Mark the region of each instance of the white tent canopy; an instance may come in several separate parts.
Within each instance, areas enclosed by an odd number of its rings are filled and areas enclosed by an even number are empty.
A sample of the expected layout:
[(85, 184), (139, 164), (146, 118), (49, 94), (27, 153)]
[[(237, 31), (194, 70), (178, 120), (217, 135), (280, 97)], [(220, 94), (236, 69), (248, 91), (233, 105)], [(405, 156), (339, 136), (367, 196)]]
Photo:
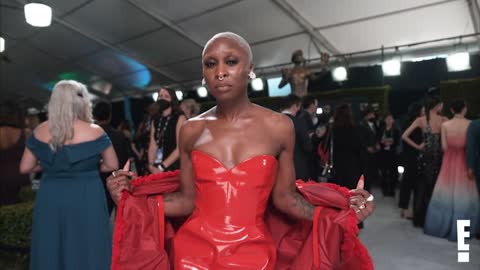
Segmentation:
[[(244, 37), (251, 43), (257, 70), (263, 75), (278, 75), (280, 65), (289, 64), (293, 50), (302, 49), (307, 59), (318, 59), (321, 51), (334, 55), (345, 55), (350, 64), (380, 63), (381, 46), (386, 47), (385, 56), (394, 53), (393, 47), (399, 46), (396, 53), (403, 57), (447, 54), (456, 51), (478, 52), (479, 45), (478, 36), (470, 36), (406, 47), (401, 45), (473, 34), (480, 32), (480, 19), (479, 0), (365, 0), (361, 1), (351, 0), (175, 0), (46, 0), (41, 2), (52, 6), (54, 19), (51, 27), (37, 28), (27, 25), (23, 12), (24, 0), (0, 0), (0, 36), (5, 39), (6, 50), (0, 57), (0, 99), (12, 98), (26, 103), (41, 104), (47, 100), (52, 83), (63, 78), (81, 79), (96, 94), (112, 88), (107, 97), (112, 98), (128, 95), (142, 95), (154, 90), (160, 85), (171, 85), (187, 91), (198, 85), (202, 75), (200, 58), (203, 45), (215, 32), (232, 31)], [(332, 64), (341, 57), (332, 57)], [(309, 64), (315, 66), (315, 60)], [(355, 52), (369, 51), (360, 54)]]

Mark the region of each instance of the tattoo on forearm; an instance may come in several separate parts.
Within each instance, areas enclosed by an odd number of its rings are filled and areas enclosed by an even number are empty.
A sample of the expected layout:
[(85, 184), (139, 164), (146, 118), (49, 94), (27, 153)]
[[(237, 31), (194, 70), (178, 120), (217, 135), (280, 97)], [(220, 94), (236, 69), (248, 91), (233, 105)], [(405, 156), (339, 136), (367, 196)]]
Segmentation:
[(304, 197), (302, 196), (297, 192), (295, 192), (292, 196), (291, 208), (293, 213), (294, 213), (300, 217), (305, 219), (312, 220), (315, 207), (307, 201), (306, 201)]
[(170, 193), (163, 195), (163, 198), (164, 202), (170, 202), (178, 200), (181, 195), (179, 192), (173, 192), (171, 193)]

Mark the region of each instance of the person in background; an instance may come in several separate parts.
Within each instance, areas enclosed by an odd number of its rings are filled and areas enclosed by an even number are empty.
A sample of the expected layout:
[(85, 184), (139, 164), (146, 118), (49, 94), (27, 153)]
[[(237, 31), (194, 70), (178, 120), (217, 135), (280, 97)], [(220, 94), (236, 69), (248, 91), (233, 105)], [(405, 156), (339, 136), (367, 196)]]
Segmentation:
[[(424, 227), (426, 213), (442, 162), (442, 156), (441, 137), (440, 133), (442, 123), (448, 119), (440, 115), (443, 107), (443, 103), (437, 96), (427, 96), (425, 102), (425, 115), (416, 119), (405, 131), (401, 138), (408, 144), (421, 152), (420, 163), (423, 168), (423, 177), (421, 177), (417, 187), (418, 189), (417, 194), (418, 194), (414, 211), (413, 222), (416, 227)], [(424, 140), (421, 144), (414, 142), (410, 137), (411, 133), (417, 128), (421, 128)]]
[[(400, 217), (408, 219), (412, 219), (413, 217), (412, 213), (408, 211), (410, 202), (411, 193), (414, 192), (413, 201), (414, 201), (413, 205), (416, 205), (416, 201), (418, 198), (417, 189), (416, 187), (419, 182), (423, 182), (421, 170), (423, 170), (419, 165), (419, 150), (404, 142), (403, 147), (402, 157), (404, 168), (404, 172), (400, 186), (399, 204), (400, 212)], [(404, 131), (419, 117), (423, 116), (423, 104), (415, 103), (409, 106), (406, 120), (402, 130)], [(410, 135), (411, 140), (420, 146), (423, 141), (423, 136), (421, 128), (416, 128)]]
[(179, 160), (178, 139), (180, 128), (186, 120), (186, 118), (179, 108), (177, 97), (173, 90), (163, 88), (158, 91), (158, 98), (157, 102), (159, 106), (160, 117), (153, 120), (150, 132), (150, 141), (148, 151), (148, 157), (149, 171), (152, 173), (156, 173), (164, 171), (172, 171), (180, 168)]
[(332, 134), (333, 140), (333, 160), (334, 178), (333, 182), (337, 184), (351, 189), (355, 188), (357, 181), (364, 172), (366, 164), (366, 152), (362, 145), (360, 132), (358, 127), (354, 123), (351, 109), (349, 104), (341, 104), (336, 109), (334, 114)]
[(375, 123), (375, 113), (372, 107), (368, 106), (363, 110), (363, 119), (360, 123), (360, 131), (361, 141), (364, 148), (367, 154), (367, 158), (366, 162), (364, 175), (365, 177), (365, 187), (368, 191), (372, 185), (377, 182), (378, 178), (378, 167), (377, 154), (380, 149), (380, 145), (378, 139), (378, 134), (379, 132)]
[(0, 206), (14, 204), (19, 202), (19, 192), (22, 187), (30, 184), (29, 176), (27, 175), (20, 174), (17, 169), (19, 166), (23, 151), (25, 147), (26, 136), (26, 132), (24, 128), (25, 123), (22, 110), (13, 102), (8, 101), (0, 103), (0, 170), (2, 171), (2, 175), (0, 178)]
[(25, 118), (25, 129), (26, 137), (28, 138), (32, 133), (35, 128), (40, 124), (40, 120), (38, 116), (35, 114), (28, 114)]
[(28, 139), (20, 165), (20, 172), (26, 174), (40, 169), (44, 170), (40, 187), (36, 195), (33, 217), (30, 265), (30, 270), (60, 270), (109, 269), (111, 254), (111, 231), (104, 190), (98, 171), (109, 172), (118, 169), (118, 161), (110, 139), (101, 127), (92, 123), (91, 103), (85, 85), (72, 80), (62, 80), (55, 85), (48, 104), (48, 120), (37, 127)]
[(480, 118), (471, 122), (468, 128), (467, 134), (466, 151), (466, 158), (468, 171), (468, 177), (471, 179), (475, 179), (477, 184), (478, 193), (480, 194)]
[(327, 182), (332, 175), (331, 172), (332, 157), (331, 156), (331, 128), (330, 123), (326, 122), (320, 121), (316, 126), (314, 135), (312, 137), (312, 141), (315, 157), (314, 156), (315, 166), (315, 172), (318, 177), (318, 181), (323, 182)]
[(308, 130), (309, 126), (308, 121), (305, 121), (304, 117), (299, 118), (298, 115), (301, 110), (301, 98), (295, 95), (291, 94), (284, 98), (284, 108), (281, 112), (289, 117), (293, 122), (295, 133), (295, 139), (294, 156), (293, 156), (296, 178), (306, 181), (310, 179), (314, 180), (311, 175), (312, 170), (311, 167), (311, 163), (313, 148), (311, 138), (313, 134), (313, 129), (310, 134)]
[(200, 111), (200, 104), (198, 103), (193, 99), (185, 99), (180, 103), (180, 107), (181, 109), (184, 113), (187, 119), (189, 119), (198, 115)]
[[(130, 122), (126, 120), (121, 120), (119, 124), (116, 129), (123, 134), (123, 135), (128, 141), (132, 141), (132, 126)], [(131, 149), (129, 149), (129, 152), (131, 152)]]
[(160, 117), (159, 105), (155, 101), (148, 106), (145, 114), (142, 121), (139, 125), (137, 131), (134, 136), (134, 142), (135, 148), (134, 152), (136, 156), (136, 162), (137, 174), (140, 176), (148, 175), (150, 173), (148, 163), (148, 152), (150, 140), (151, 126), (154, 121)]
[(316, 137), (315, 133), (316, 127), (319, 121), (317, 114), (318, 103), (317, 99), (310, 95), (302, 97), (302, 109), (297, 115), (298, 120), (303, 122), (306, 127), (306, 131), (312, 145), (312, 150), (307, 160), (309, 169), (308, 179), (316, 181), (318, 180), (318, 173), (319, 169), (318, 165), (317, 151), (314, 151), (317, 149), (316, 140), (314, 137)]
[(457, 220), (469, 220), (470, 224), (469, 228), (470, 236), (476, 236), (480, 231), (480, 199), (474, 179), (468, 176), (465, 155), (465, 150), (467, 131), (470, 121), (465, 118), (467, 111), (467, 107), (464, 100), (454, 100), (451, 105), (451, 111), (454, 115), (452, 119), (441, 124), (441, 143), (444, 153), (441, 167), (428, 208), (424, 230), (426, 234), (438, 237), (446, 238), (451, 241), (457, 241)]
[[(110, 124), (112, 115), (112, 108), (111, 103), (104, 101), (100, 101), (93, 107), (93, 117), (96, 123), (103, 129), (110, 139), (116, 154), (119, 164), (125, 164), (129, 158), (129, 142), (122, 132), (113, 128)], [(110, 172), (101, 173), (102, 182), (104, 186), (106, 194), (108, 210), (108, 213), (111, 214), (114, 206), (113, 202), (110, 195), (106, 189), (106, 179)]]
[(380, 141), (381, 149), (379, 154), (380, 158), (381, 184), (382, 192), (384, 196), (395, 196), (395, 191), (398, 179), (397, 162), (397, 148), (400, 138), (400, 133), (398, 129), (394, 125), (395, 122), (392, 114), (385, 114), (384, 120), (383, 127), (380, 133), (381, 137)]

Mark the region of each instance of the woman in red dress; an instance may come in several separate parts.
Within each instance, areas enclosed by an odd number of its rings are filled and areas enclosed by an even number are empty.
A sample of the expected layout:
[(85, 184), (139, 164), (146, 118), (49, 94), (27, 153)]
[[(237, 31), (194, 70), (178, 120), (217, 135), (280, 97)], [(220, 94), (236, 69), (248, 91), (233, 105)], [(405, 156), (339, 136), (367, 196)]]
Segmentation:
[[(176, 233), (173, 245), (174, 257), (173, 261), (174, 269), (274, 269), (277, 260), (275, 243), (264, 221), (264, 216), (269, 198), (276, 209), (293, 218), (311, 221), (314, 217), (315, 207), (304, 198), (297, 190), (295, 175), (293, 164), (294, 132), (292, 121), (286, 116), (251, 103), (247, 94), (248, 81), (254, 77), (251, 47), (242, 37), (232, 33), (219, 33), (208, 41), (204, 49), (202, 59), (204, 79), (210, 93), (217, 100), (217, 106), (202, 114), (185, 122), (180, 131), (179, 138), (179, 146), (181, 167), (180, 174), (180, 186), (178, 191), (163, 195), (164, 211), (165, 216), (170, 217), (190, 216)], [(367, 199), (370, 194), (362, 188), (355, 190), (350, 202), (360, 222), (373, 212), (374, 203)], [(115, 202), (120, 199), (122, 189), (132, 190), (126, 177), (131, 174), (125, 171), (116, 171), (109, 179), (109, 188)]]

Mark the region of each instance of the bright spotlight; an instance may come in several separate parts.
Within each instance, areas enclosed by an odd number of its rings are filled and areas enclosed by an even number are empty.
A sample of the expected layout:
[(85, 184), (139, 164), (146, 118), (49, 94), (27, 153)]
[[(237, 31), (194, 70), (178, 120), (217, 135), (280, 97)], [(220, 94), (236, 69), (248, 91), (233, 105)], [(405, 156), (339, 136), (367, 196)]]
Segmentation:
[(262, 79), (261, 78), (257, 78), (251, 81), (252, 90), (253, 89), (255, 91), (262, 91), (264, 88), (264, 84)]
[(175, 91), (175, 92), (178, 100), (181, 101), (183, 100), (183, 92), (179, 90)]
[(398, 165), (397, 170), (399, 174), (403, 174), (404, 172), (404, 167), (403, 166), (399, 166)]
[(207, 97), (208, 93), (207, 89), (203, 86), (201, 86), (197, 88), (197, 93), (199, 97), (203, 98)]
[(24, 6), (24, 10), (25, 16), (27, 23), (33, 26), (38, 27), (46, 27), (50, 25), (51, 24), (52, 16), (52, 8), (47, 5), (39, 3), (29, 3)]
[(333, 71), (333, 79), (336, 81), (345, 81), (347, 78), (347, 71), (345, 67), (341, 66), (340, 67), (336, 67)]
[(316, 113), (317, 114), (323, 114), (323, 109), (321, 108), (317, 108)]
[(398, 60), (388, 60), (390, 61), (385, 61), (382, 65), (383, 74), (386, 76), (397, 76), (401, 74), (401, 62)]
[(460, 53), (456, 53), (448, 56), (446, 62), (447, 60), (447, 67), (449, 72), (461, 71), (470, 69), (471, 68), (470, 64), (470, 60), (469, 53), (467, 52), (464, 52)]
[(0, 53), (4, 51), (5, 49), (5, 39), (1, 37), (0, 38)]
[(158, 97), (158, 92), (156, 92), (152, 94), (152, 97), (155, 102), (157, 101)]

